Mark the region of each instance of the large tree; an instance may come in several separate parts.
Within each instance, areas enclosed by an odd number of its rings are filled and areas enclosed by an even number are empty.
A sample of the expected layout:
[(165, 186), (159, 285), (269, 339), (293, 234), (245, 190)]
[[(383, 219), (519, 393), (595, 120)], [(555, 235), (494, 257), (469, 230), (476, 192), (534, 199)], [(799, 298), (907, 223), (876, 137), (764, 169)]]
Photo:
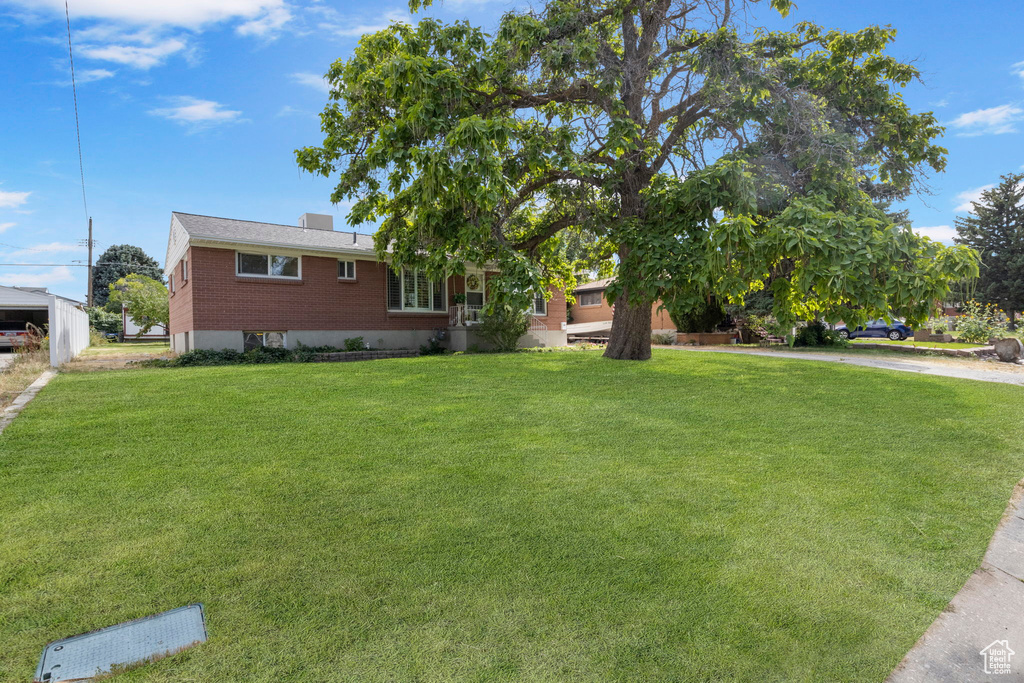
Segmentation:
[(975, 249), (981, 256), (980, 275), (973, 287), (974, 297), (984, 302), (998, 305), (1009, 315), (1012, 326), (1016, 327), (1016, 313), (1024, 309), (1024, 174), (1003, 175), (998, 186), (982, 192), (980, 200), (972, 202), (971, 215), (956, 218), (957, 242)]
[(149, 256), (139, 247), (127, 244), (120, 244), (111, 246), (100, 255), (95, 264), (93, 271), (93, 285), (94, 305), (101, 306), (106, 304), (109, 294), (109, 285), (132, 273), (136, 273), (161, 282), (163, 281), (163, 272), (158, 262)]
[[(682, 307), (715, 298), (737, 302), (770, 280), (779, 319), (819, 316), (853, 321), (897, 312), (920, 318), (948, 291), (950, 279), (971, 275), (976, 265), (970, 250), (945, 248), (896, 225), (880, 206), (907, 195), (923, 167), (942, 170), (944, 150), (932, 141), (941, 131), (931, 114), (912, 114), (896, 91), (918, 75), (915, 69), (883, 53), (895, 31), (874, 26), (851, 34), (803, 23), (790, 32), (740, 31), (735, 22), (757, 3), (728, 0), (550, 0), (538, 10), (507, 12), (493, 36), (464, 22), (400, 24), (362, 38), (351, 59), (334, 62), (328, 73), (332, 99), (321, 116), (324, 145), (296, 151), (301, 168), (327, 176), (340, 175), (332, 200), (355, 200), (350, 218), (355, 223), (380, 221), (375, 246), (397, 266), (421, 267), (439, 276), (456, 264), (494, 262), (502, 270), (492, 290), (507, 303), (525, 307), (533, 291), (574, 284), (564, 244), (583, 231), (605, 244), (591, 253), (617, 259), (614, 319), (607, 357), (642, 359), (650, 357), (650, 305), (661, 296)], [(769, 0), (775, 11), (789, 12), (789, 0)]]

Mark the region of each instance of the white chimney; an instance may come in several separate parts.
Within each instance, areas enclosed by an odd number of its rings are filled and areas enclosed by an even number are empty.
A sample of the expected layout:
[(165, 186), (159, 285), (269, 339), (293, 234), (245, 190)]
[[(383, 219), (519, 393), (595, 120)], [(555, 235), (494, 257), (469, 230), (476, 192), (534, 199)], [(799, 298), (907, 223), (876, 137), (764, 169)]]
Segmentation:
[(299, 227), (310, 229), (325, 230), (333, 231), (333, 217), (329, 215), (308, 213), (304, 213), (299, 219)]

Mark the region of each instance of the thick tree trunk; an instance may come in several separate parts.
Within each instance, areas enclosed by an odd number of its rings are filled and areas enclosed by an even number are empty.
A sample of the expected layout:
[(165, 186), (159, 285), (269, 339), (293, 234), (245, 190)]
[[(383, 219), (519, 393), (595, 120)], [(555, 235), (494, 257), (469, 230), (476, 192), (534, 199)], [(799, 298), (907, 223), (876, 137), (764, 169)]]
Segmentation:
[(612, 327), (608, 345), (604, 354), (606, 358), (626, 360), (649, 360), (651, 356), (651, 302), (631, 306), (624, 291), (622, 296), (615, 301)]
[[(649, 360), (651, 356), (651, 301), (642, 302), (635, 304), (630, 302), (630, 294), (628, 286), (624, 286), (620, 296), (615, 300), (612, 326), (608, 345), (603, 357), (622, 360)], [(620, 186), (620, 218), (624, 220), (637, 219), (642, 220), (644, 213), (644, 204), (640, 191), (650, 183), (650, 175), (639, 165), (633, 172), (625, 173)], [(630, 257), (630, 249), (624, 245), (620, 245), (619, 250), (620, 273)]]

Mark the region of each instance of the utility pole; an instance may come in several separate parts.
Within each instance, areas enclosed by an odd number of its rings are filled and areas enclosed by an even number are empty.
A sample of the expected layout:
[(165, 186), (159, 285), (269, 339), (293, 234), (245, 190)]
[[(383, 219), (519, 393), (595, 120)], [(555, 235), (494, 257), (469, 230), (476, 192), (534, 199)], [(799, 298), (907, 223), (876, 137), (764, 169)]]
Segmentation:
[(93, 306), (93, 243), (92, 218), (89, 216), (88, 223), (88, 288), (87, 301), (90, 308)]

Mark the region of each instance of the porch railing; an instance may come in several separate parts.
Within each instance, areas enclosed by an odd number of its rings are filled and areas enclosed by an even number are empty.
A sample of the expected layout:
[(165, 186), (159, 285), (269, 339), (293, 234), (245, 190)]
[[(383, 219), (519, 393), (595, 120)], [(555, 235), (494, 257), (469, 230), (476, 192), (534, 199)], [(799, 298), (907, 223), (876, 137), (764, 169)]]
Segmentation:
[[(457, 304), (449, 307), (449, 326), (454, 327), (478, 324), (483, 318), (482, 306), (478, 305)], [(547, 331), (547, 326), (536, 316), (531, 314), (529, 331), (537, 333)]]
[(450, 326), (460, 326), (471, 325), (479, 323), (482, 315), (481, 311), (482, 305), (457, 304), (449, 307)]

